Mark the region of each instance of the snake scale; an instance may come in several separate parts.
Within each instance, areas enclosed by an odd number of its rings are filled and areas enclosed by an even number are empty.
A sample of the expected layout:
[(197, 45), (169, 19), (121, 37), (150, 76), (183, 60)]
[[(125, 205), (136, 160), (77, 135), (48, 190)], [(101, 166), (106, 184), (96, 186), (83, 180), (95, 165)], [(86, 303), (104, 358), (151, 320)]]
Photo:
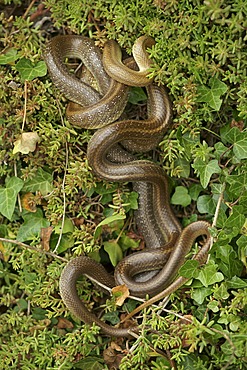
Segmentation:
[[(133, 46), (133, 57), (123, 61), (120, 46), (112, 39), (105, 43), (102, 56), (101, 50), (87, 37), (72, 35), (54, 37), (45, 48), (44, 55), (52, 81), (70, 101), (66, 112), (68, 120), (74, 125), (81, 128), (97, 129), (89, 143), (87, 154), (89, 163), (95, 175), (101, 179), (118, 182), (132, 182), (134, 188), (139, 194), (139, 209), (136, 215), (136, 220), (145, 240), (146, 248), (142, 251), (126, 256), (116, 267), (114, 277), (108, 273), (102, 265), (83, 255), (72, 260), (65, 266), (60, 279), (60, 293), (65, 304), (74, 315), (90, 325), (94, 322), (109, 336), (128, 336), (132, 330), (138, 333), (138, 327), (128, 328), (119, 328), (110, 326), (88, 310), (77, 294), (76, 281), (83, 274), (111, 288), (117, 285), (126, 284), (132, 294), (140, 297), (160, 295), (164, 290), (176, 290), (184, 281), (179, 278), (173, 282), (179, 268), (183, 263), (186, 255), (198, 236), (205, 236), (206, 240), (202, 248), (194, 258), (201, 263), (205, 262), (209, 246), (210, 235), (208, 230), (209, 224), (204, 221), (197, 221), (182, 229), (170, 206), (167, 178), (163, 168), (148, 160), (137, 160), (134, 153), (147, 151), (155, 148), (171, 124), (172, 108), (166, 89), (153, 83), (147, 76), (151, 63), (146, 49), (154, 46), (154, 40), (148, 36), (139, 37)], [(128, 97), (129, 86), (141, 86), (146, 88), (147, 96), (147, 118), (143, 120), (118, 120), (125, 108)], [(69, 72), (65, 64), (65, 58), (77, 58), (81, 60), (86, 71), (81, 80)]]

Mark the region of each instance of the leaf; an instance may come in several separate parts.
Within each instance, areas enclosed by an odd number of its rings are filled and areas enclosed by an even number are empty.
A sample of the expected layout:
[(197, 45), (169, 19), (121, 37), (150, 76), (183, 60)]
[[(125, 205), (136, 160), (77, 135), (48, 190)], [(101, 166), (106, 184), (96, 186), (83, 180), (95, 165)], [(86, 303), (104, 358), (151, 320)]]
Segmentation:
[(13, 154), (15, 154), (18, 152), (20, 152), (24, 154), (29, 154), (27, 153), (35, 151), (36, 147), (36, 144), (40, 142), (40, 139), (37, 133), (35, 132), (25, 132), (27, 133), (22, 133), (19, 139), (14, 142), (14, 145)]
[[(74, 225), (72, 221), (67, 217), (65, 217), (62, 233), (62, 234), (71, 233), (74, 231)], [(54, 231), (56, 234), (60, 234), (61, 233), (62, 221), (61, 221), (54, 227)]]
[(47, 71), (47, 67), (44, 61), (40, 61), (35, 64), (30, 61), (29, 59), (23, 58), (16, 63), (16, 70), (20, 73), (21, 77), (22, 80), (26, 80), (30, 81), (37, 77), (42, 77), (46, 75)]
[(120, 321), (118, 314), (118, 312), (116, 311), (112, 312), (108, 312), (103, 315), (103, 319), (108, 321), (113, 325), (115, 325), (119, 323)]
[(101, 232), (102, 226), (107, 225), (113, 222), (125, 219), (126, 217), (125, 215), (119, 214), (115, 214), (106, 218), (98, 224), (95, 230), (94, 237), (96, 239), (98, 238)]
[(40, 236), (41, 240), (41, 245), (44, 251), (49, 251), (50, 247), (50, 238), (54, 227), (50, 226), (46, 228), (41, 228)]
[(9, 220), (11, 221), (14, 212), (17, 196), (23, 186), (23, 180), (22, 180), (17, 177), (10, 177), (12, 178), (7, 178), (5, 182), (6, 187), (5, 188), (1, 187), (0, 190), (0, 213), (4, 216)]
[(224, 280), (224, 276), (221, 272), (217, 272), (216, 267), (214, 264), (209, 264), (205, 266), (204, 269), (200, 271), (197, 278), (198, 278), (205, 287), (207, 287), (210, 285), (212, 285), (217, 282)]
[(18, 58), (17, 50), (13, 48), (10, 48), (6, 50), (6, 52), (0, 55), (0, 65), (9, 64), (11, 64), (17, 60)]
[(116, 266), (119, 261), (123, 258), (123, 253), (121, 248), (117, 242), (115, 241), (107, 241), (103, 243), (103, 245), (105, 250), (108, 254), (111, 262), (114, 267)]
[[(67, 234), (63, 234), (60, 240), (60, 242), (56, 251), (57, 254), (59, 254), (67, 250), (72, 247), (73, 247), (74, 243), (74, 239), (72, 233), (65, 233)], [(59, 239), (59, 235), (54, 233), (52, 233), (50, 240), (50, 246), (51, 250), (54, 250), (57, 245)]]
[(36, 207), (36, 203), (34, 194), (30, 192), (28, 192), (23, 194), (22, 194), (21, 198), (21, 202), (22, 208), (28, 211), (29, 212), (36, 212), (37, 208)]
[(212, 196), (206, 195), (201, 195), (203, 196), (199, 196), (197, 202), (197, 208), (198, 210), (201, 214), (206, 213), (214, 215), (216, 207), (216, 202)]
[(119, 239), (119, 244), (121, 247), (122, 251), (124, 251), (130, 248), (132, 248), (134, 249), (139, 247), (139, 240), (136, 240), (123, 233)]
[(194, 277), (194, 278), (198, 276), (199, 271), (198, 270), (199, 262), (195, 260), (188, 260), (183, 264), (179, 270), (179, 275), (189, 279)]
[(217, 111), (219, 111), (222, 103), (222, 99), (220, 99), (220, 96), (224, 94), (227, 90), (227, 85), (219, 80), (215, 77), (214, 77), (209, 80), (209, 87), (203, 85), (198, 87), (197, 90), (198, 95), (197, 100), (199, 102), (203, 102), (208, 103), (208, 105), (212, 108)]
[(211, 288), (207, 288), (203, 287), (202, 288), (198, 288), (192, 291), (191, 296), (200, 306), (203, 303), (204, 299), (212, 293), (212, 289)]
[(189, 188), (189, 194), (192, 200), (197, 200), (200, 193), (203, 189), (201, 185), (199, 184), (192, 184)]
[(25, 182), (22, 190), (26, 192), (34, 192), (38, 191), (44, 196), (48, 194), (52, 191), (53, 187), (52, 186), (52, 182), (53, 180), (52, 175), (47, 172), (45, 172), (42, 168), (38, 168), (38, 169), (35, 176), (31, 179)]
[(200, 179), (201, 184), (203, 188), (206, 188), (209, 182), (212, 175), (217, 173), (221, 173), (221, 169), (218, 164), (218, 162), (216, 159), (214, 160), (209, 161), (207, 164), (201, 159), (196, 159), (192, 165), (192, 167), (197, 171), (195, 172), (199, 173)]
[(244, 174), (236, 175), (232, 175), (227, 177), (226, 180), (230, 185), (230, 187), (229, 191), (237, 197), (237, 196), (241, 195), (243, 191), (247, 189), (247, 172), (242, 173)]
[(87, 357), (73, 364), (73, 369), (93, 370), (103, 370), (105, 367), (100, 363), (104, 360), (101, 358), (90, 356)]
[(242, 139), (234, 143), (233, 147), (233, 151), (235, 155), (239, 160), (247, 158), (247, 138), (245, 134), (245, 137)]
[(171, 198), (171, 203), (175, 205), (181, 205), (184, 207), (188, 206), (191, 202), (191, 198), (189, 194), (188, 193), (188, 189), (183, 186), (178, 186), (175, 188), (175, 192)]
[(184, 178), (188, 178), (190, 173), (190, 162), (184, 158), (179, 158), (175, 160), (175, 166), (178, 167), (179, 167), (179, 176)]
[(122, 306), (127, 298), (128, 298), (130, 294), (129, 290), (126, 285), (121, 285), (112, 288), (112, 293), (116, 300), (115, 301), (116, 305), (118, 306)]
[(246, 288), (247, 286), (247, 282), (246, 278), (245, 280), (240, 278), (236, 276), (235, 276), (230, 280), (229, 280), (226, 282), (228, 290), (229, 289), (237, 289)]
[(128, 102), (129, 101), (131, 103), (136, 105), (137, 104), (140, 102), (146, 101), (147, 99), (147, 97), (145, 93), (141, 87), (131, 87), (129, 94)]
[(22, 225), (20, 227), (17, 234), (17, 240), (21, 242), (32, 240), (36, 238), (38, 236), (40, 236), (41, 230), (43, 228), (47, 228), (50, 224), (48, 220), (44, 218), (43, 219), (43, 214), (41, 209), (37, 209), (36, 213), (29, 214), (23, 215), (24, 221)]

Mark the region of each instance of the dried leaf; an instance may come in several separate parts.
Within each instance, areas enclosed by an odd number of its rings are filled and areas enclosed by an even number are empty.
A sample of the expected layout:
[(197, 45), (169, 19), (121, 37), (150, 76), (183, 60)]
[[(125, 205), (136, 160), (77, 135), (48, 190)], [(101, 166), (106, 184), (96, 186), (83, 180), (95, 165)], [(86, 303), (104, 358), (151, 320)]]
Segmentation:
[(41, 228), (41, 234), (40, 232), (41, 238), (41, 244), (43, 248), (45, 251), (49, 251), (50, 249), (50, 244), (49, 246), (50, 239), (53, 229), (53, 227), (51, 226), (45, 228)]
[(14, 142), (14, 145), (13, 154), (15, 154), (18, 152), (20, 152), (24, 154), (29, 154), (27, 153), (35, 151), (36, 147), (36, 144), (40, 142), (40, 139), (37, 133), (35, 132), (25, 132), (27, 133), (22, 133), (19, 139)]
[(36, 207), (35, 196), (30, 192), (23, 194), (21, 198), (21, 204), (24, 209), (30, 212), (36, 212)]
[(57, 328), (62, 329), (72, 329), (74, 327), (73, 323), (68, 320), (65, 318), (59, 318), (58, 321)]
[(128, 298), (130, 294), (129, 290), (126, 285), (119, 285), (121, 286), (117, 286), (113, 288), (112, 289), (112, 293), (116, 298), (116, 305), (118, 306), (122, 306), (126, 298)]

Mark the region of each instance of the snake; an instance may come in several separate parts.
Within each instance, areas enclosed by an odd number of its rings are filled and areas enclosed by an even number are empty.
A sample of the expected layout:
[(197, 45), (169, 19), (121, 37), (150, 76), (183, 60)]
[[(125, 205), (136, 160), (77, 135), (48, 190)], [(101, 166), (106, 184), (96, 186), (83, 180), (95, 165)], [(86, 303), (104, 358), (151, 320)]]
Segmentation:
[[(89, 325), (96, 323), (107, 335), (119, 337), (129, 336), (131, 332), (139, 332), (138, 326), (123, 328), (112, 327), (90, 312), (80, 299), (76, 287), (76, 281), (82, 274), (110, 287), (125, 284), (133, 295), (140, 297), (150, 296), (154, 298), (171, 287), (174, 292), (181, 284), (180, 277), (172, 283), (187, 254), (198, 237), (205, 236), (206, 241), (201, 249), (194, 257), (201, 264), (205, 261), (209, 246), (209, 223), (205, 221), (197, 221), (182, 229), (170, 206), (167, 176), (164, 170), (153, 161), (136, 159), (134, 152), (144, 152), (154, 148), (170, 126), (172, 113), (171, 103), (166, 88), (157, 85), (147, 76), (151, 63), (147, 49), (154, 45), (154, 40), (148, 36), (142, 36), (136, 40), (132, 49), (133, 57), (130, 61), (122, 61), (121, 48), (115, 40), (109, 40), (104, 44), (103, 54), (88, 37), (73, 35), (55, 36), (45, 48), (44, 56), (52, 81), (61, 92), (70, 100), (66, 113), (70, 123), (80, 128), (97, 129), (88, 144), (87, 156), (90, 167), (98, 178), (116, 182), (133, 182), (133, 187), (139, 194), (139, 210), (136, 216), (137, 222), (144, 237), (147, 247), (142, 251), (126, 256), (115, 268), (114, 277), (99, 263), (86, 256), (82, 256), (72, 259), (63, 269), (60, 279), (60, 294), (65, 304), (73, 314)], [(129, 86), (145, 86), (147, 94), (147, 118), (143, 120), (121, 120), (121, 115), (127, 103)], [(67, 57), (80, 59), (88, 71), (90, 78), (86, 78), (84, 82), (68, 71), (65, 61)], [(148, 272), (155, 273), (147, 280)], [(93, 84), (87, 82), (93, 80)]]

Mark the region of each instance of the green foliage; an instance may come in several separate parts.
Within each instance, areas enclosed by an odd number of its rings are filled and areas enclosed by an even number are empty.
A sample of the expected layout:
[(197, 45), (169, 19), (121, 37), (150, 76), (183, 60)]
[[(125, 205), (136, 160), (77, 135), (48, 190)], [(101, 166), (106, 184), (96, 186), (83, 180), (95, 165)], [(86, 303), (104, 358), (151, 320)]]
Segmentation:
[[(247, 4), (246, 0), (224, 1), (210, 1), (108, 0), (46, 0), (55, 26), (69, 32), (88, 35), (101, 46), (106, 38), (116, 39), (129, 54), (136, 38), (144, 33), (153, 36), (156, 42), (150, 53), (153, 63), (149, 73), (157, 83), (166, 85), (173, 104), (174, 116), (171, 129), (164, 137), (155, 153), (145, 154), (145, 158), (155, 159), (170, 176), (171, 203), (183, 226), (198, 219), (205, 219), (215, 223), (211, 230), (215, 242), (211, 250), (209, 263), (200, 269), (196, 261), (190, 259), (181, 267), (179, 274), (190, 279), (184, 287), (170, 297), (166, 313), (153, 306), (142, 314), (141, 332), (138, 338), (110, 342), (95, 325), (91, 328), (71, 316), (63, 304), (58, 292), (58, 283), (65, 261), (76, 255), (87, 254), (112, 268), (130, 250), (142, 247), (140, 235), (136, 234), (132, 217), (138, 206), (138, 195), (126, 184), (97, 182), (88, 166), (86, 149), (92, 133), (86, 130), (76, 130), (65, 118), (65, 100), (51, 83), (42, 58), (42, 51), (46, 44), (47, 27), (24, 15), (26, 2), (3, 0), (2, 4), (11, 4), (1, 16), (0, 95), (1, 102), (0, 115), (0, 237), (15, 240), (17, 244), (0, 240), (0, 267), (1, 291), (0, 364), (5, 369), (106, 369), (110, 364), (106, 351), (110, 349), (114, 367), (122, 369), (172, 369), (173, 363), (178, 370), (191, 369), (246, 369), (246, 339), (247, 195), (247, 138), (246, 127), (247, 111), (246, 50)], [(120, 322), (122, 312), (131, 311), (138, 303), (130, 299), (119, 309), (114, 300), (102, 300), (102, 295), (85, 277), (77, 284), (80, 295), (91, 309), (100, 310), (104, 319), (113, 325)], [(141, 88), (131, 90), (127, 113), (140, 115), (147, 95)], [(16, 150), (16, 144), (24, 132), (36, 134), (35, 150)], [(39, 10), (33, 5), (27, 16), (33, 16)]]

